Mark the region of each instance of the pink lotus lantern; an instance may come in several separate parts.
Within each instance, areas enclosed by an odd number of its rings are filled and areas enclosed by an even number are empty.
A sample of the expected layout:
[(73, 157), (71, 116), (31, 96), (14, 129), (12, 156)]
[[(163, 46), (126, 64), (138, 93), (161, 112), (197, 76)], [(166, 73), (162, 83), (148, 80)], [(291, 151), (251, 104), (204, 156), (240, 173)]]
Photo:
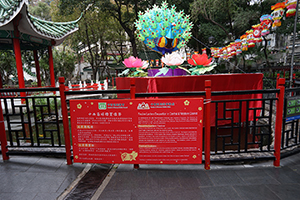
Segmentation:
[[(146, 61), (143, 61), (140, 59), (136, 57), (130, 56), (129, 58), (125, 59), (124, 59), (123, 63), (127, 69), (123, 71), (120, 75), (124, 75), (135, 76), (142, 76), (146, 75), (143, 69), (146, 69), (149, 65), (150, 64)], [(131, 70), (132, 74), (130, 74), (129, 73)]]
[(139, 68), (143, 66), (143, 61), (140, 59), (136, 57), (136, 58), (132, 56), (128, 57), (130, 58), (124, 59), (123, 64), (128, 68)]

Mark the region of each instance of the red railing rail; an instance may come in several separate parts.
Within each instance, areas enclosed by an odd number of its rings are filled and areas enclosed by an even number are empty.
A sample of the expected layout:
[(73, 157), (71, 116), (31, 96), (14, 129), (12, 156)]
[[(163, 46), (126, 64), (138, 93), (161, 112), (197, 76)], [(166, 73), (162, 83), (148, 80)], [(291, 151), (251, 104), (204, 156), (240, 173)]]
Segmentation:
[(210, 149), (211, 131), (211, 122), (210, 118), (211, 102), (211, 80), (206, 80), (205, 83), (205, 94), (204, 105), (205, 127), (204, 144), (205, 162), (205, 169), (208, 170), (210, 169)]
[(274, 151), (275, 160), (273, 164), (275, 167), (279, 167), (280, 165), (280, 152), (282, 129), (283, 114), (284, 104), (285, 83), (285, 79), (284, 78), (280, 78), (278, 79), (277, 80), (277, 89), (281, 90), (280, 91), (280, 92), (277, 97), (278, 97), (278, 101), (276, 105), (276, 115), (275, 130), (274, 149), (275, 153)]
[(71, 153), (71, 148), (70, 133), (69, 126), (68, 111), (65, 92), (65, 87), (64, 82), (65, 84), (65, 78), (63, 77), (59, 77), (59, 84), (60, 82), (59, 88), (61, 101), (61, 105), (63, 122), (64, 129), (65, 145), (66, 153), (67, 165), (71, 165), (72, 164)]

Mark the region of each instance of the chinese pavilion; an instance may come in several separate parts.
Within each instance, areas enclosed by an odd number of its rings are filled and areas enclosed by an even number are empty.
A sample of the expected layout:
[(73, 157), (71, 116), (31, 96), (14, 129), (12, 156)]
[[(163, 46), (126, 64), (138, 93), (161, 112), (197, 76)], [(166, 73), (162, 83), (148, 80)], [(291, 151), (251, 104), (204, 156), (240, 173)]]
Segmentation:
[(55, 81), (53, 61), (52, 47), (61, 44), (67, 36), (78, 30), (78, 22), (80, 18), (74, 21), (68, 22), (55, 22), (42, 20), (33, 16), (28, 13), (28, 0), (0, 0), (0, 50), (14, 50), (15, 57), (18, 76), (19, 88), (25, 88), (23, 69), (21, 55), (21, 50), (32, 50), (34, 54), (38, 86), (41, 87), (41, 83), (40, 70), (37, 52), (40, 49), (48, 49), (50, 74), (51, 87), (55, 87)]

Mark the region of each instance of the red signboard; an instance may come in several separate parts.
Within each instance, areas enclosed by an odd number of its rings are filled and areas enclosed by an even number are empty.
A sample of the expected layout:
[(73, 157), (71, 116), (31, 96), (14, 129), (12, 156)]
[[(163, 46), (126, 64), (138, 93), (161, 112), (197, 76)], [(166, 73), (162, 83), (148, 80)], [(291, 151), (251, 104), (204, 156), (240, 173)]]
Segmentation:
[(202, 162), (202, 139), (203, 117), (203, 98), (190, 98), (188, 99), (141, 99), (95, 100), (70, 100), (70, 105), (72, 132), (74, 162), (93, 163), (117, 163), (140, 164), (198, 164)]

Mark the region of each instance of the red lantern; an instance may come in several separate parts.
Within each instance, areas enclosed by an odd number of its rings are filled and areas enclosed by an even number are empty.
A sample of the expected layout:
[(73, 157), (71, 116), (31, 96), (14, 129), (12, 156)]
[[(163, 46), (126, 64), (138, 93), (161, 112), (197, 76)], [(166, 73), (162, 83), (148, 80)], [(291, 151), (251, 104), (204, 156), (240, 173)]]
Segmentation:
[(256, 24), (258, 25), (254, 25), (252, 26), (253, 30), (254, 42), (257, 43), (258, 43), (262, 41), (261, 34), (262, 28), (260, 24)]

